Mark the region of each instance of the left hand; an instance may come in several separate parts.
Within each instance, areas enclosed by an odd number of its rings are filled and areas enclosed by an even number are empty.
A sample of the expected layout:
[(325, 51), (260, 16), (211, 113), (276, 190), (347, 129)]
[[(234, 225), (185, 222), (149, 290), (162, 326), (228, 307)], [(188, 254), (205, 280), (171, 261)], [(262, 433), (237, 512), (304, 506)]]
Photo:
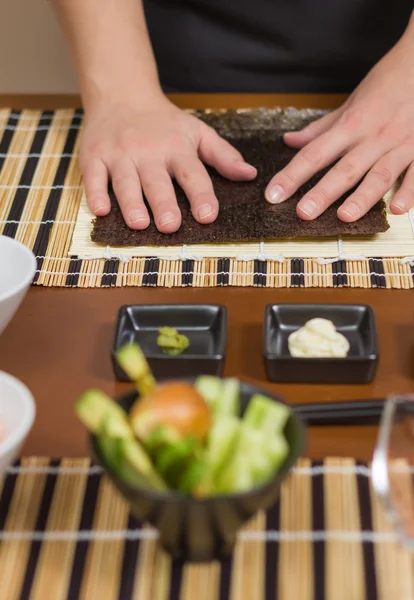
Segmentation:
[(297, 215), (305, 220), (313, 220), (326, 210), (330, 205), (362, 180), (359, 186), (343, 203), (338, 210), (338, 218), (345, 222), (354, 222), (368, 212), (387, 192), (406, 169), (402, 185), (392, 200), (391, 209), (394, 214), (405, 214), (414, 204), (414, 38), (411, 30), (411, 39), (404, 35), (399, 42), (370, 72), (343, 105), (333, 112), (312, 123), (301, 131), (288, 133), (283, 137), (286, 144), (300, 150), (286, 167), (273, 177), (265, 192), (267, 201), (273, 204), (286, 200), (315, 174), (338, 160), (327, 173), (297, 204)]

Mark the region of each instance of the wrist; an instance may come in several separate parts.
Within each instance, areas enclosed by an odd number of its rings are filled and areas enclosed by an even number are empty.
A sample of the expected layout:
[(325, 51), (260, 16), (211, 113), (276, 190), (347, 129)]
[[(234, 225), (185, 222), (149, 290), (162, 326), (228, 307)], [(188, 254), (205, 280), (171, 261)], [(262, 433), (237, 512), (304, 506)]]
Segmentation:
[(166, 101), (166, 98), (157, 79), (144, 81), (140, 79), (136, 81), (120, 81), (118, 77), (110, 78), (106, 77), (105, 82), (100, 83), (99, 81), (89, 79), (86, 81), (81, 82), (81, 93), (84, 108), (86, 112), (94, 112), (104, 110), (110, 107), (128, 106), (145, 109), (152, 108), (157, 105)]

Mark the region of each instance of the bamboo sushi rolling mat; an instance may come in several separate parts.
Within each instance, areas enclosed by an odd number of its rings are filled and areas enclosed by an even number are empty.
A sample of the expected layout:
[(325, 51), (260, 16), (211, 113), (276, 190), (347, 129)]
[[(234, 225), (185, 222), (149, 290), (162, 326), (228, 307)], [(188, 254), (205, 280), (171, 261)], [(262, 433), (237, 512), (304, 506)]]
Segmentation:
[(171, 248), (101, 248), (90, 241), (91, 216), (86, 207), (77, 157), (82, 118), (81, 110), (64, 109), (53, 111), (44, 111), (0, 109), (0, 233), (17, 239), (33, 250), (39, 263), (33, 284), (52, 287), (177, 286), (211, 287), (220, 286), (295, 287), (311, 287), (414, 288), (414, 215), (389, 216), (391, 227), (387, 233), (365, 239), (307, 239), (248, 244), (233, 244)]
[[(220, 563), (190, 564), (173, 563), (158, 546), (155, 531), (148, 526), (140, 527), (128, 511), (128, 507), (96, 465), (91, 465), (89, 459), (68, 459), (56, 460), (28, 457), (8, 469), (0, 490), (0, 599), (5, 600), (349, 600), (411, 600), (414, 596), (414, 555), (399, 545), (371, 488), (369, 466), (350, 459), (327, 458), (322, 464), (300, 459), (283, 485), (279, 502), (266, 513), (259, 513), (241, 531), (232, 557)], [(401, 459), (397, 464), (400, 491), (413, 503), (412, 469)]]

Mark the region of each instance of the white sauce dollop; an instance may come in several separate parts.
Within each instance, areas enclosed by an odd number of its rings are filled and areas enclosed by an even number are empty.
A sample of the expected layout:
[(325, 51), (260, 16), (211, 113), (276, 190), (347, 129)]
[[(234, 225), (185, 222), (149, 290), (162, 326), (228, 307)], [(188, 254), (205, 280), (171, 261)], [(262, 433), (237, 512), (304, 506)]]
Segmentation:
[(336, 329), (331, 320), (320, 318), (315, 318), (310, 320), (302, 327), (290, 335), (288, 339), (288, 343), (290, 354), (294, 357), (331, 357), (342, 358), (347, 356), (350, 346), (348, 340), (340, 333)]

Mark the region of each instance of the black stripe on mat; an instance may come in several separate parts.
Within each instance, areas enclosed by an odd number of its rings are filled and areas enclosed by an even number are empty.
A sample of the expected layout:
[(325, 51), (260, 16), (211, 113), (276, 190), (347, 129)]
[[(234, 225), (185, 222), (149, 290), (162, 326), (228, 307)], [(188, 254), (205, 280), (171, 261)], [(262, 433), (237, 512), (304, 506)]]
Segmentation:
[[(324, 476), (322, 472), (321, 474), (313, 474), (312, 479), (312, 531), (325, 531), (325, 513), (324, 490)], [(322, 539), (314, 542), (313, 547), (313, 568), (314, 590), (314, 598), (318, 600), (325, 600), (326, 596), (325, 579), (325, 543)], [(313, 467), (322, 467), (324, 462), (314, 461), (312, 464)]]
[(254, 286), (261, 287), (266, 286), (267, 268), (267, 261), (259, 260), (254, 260)]
[[(265, 553), (265, 600), (278, 600), (278, 575), (279, 543), (278, 541), (269, 540), (266, 544)], [(266, 512), (266, 530), (280, 532), (280, 500)]]
[[(3, 488), (0, 495), (0, 530), (3, 530), (5, 525), (9, 510), (17, 478), (17, 473), (8, 473), (4, 480)], [(13, 466), (20, 466), (20, 461), (16, 461)]]
[(411, 273), (413, 280), (413, 284), (414, 282), (414, 264), (412, 264), (413, 265), (410, 265)]
[(170, 595), (169, 600), (180, 600), (181, 596), (182, 581), (183, 577), (184, 562), (180, 560), (174, 560), (171, 565), (170, 588)]
[[(39, 531), (44, 532), (46, 527), (58, 475), (55, 472), (47, 475), (38, 515), (35, 527), (35, 531)], [(31, 545), (30, 551), (27, 564), (25, 576), (20, 596), (20, 600), (29, 600), (31, 594), (31, 590), (34, 579), (42, 543), (41, 541), (33, 541)], [(50, 460), (50, 466), (56, 467), (60, 467), (60, 460)]]
[[(99, 488), (101, 480), (101, 475), (96, 475), (89, 474), (87, 482), (83, 502), (82, 512), (78, 530), (85, 530), (89, 531), (92, 529)], [(78, 600), (80, 596), (80, 592), (83, 578), (89, 542), (86, 540), (77, 542), (73, 561), (67, 600)]]
[(68, 270), (68, 273), (65, 284), (66, 287), (77, 287), (79, 279), (79, 275), (82, 265), (82, 259), (79, 259), (75, 256), (71, 258)]
[(377, 287), (377, 280), (375, 262), (377, 262), (369, 258), (369, 267), (371, 284), (373, 287)]
[[(357, 474), (357, 483), (360, 519), (360, 526), (362, 531), (373, 531), (373, 524), (369, 483), (369, 479), (361, 474)], [(376, 576), (374, 546), (372, 543), (365, 541), (363, 544), (364, 568), (364, 573), (366, 593), (365, 600), (378, 600), (378, 594)], [(367, 464), (357, 461), (356, 465), (366, 467)]]
[(119, 268), (119, 259), (111, 259), (105, 261), (102, 277), (101, 283), (101, 287), (112, 287), (116, 285), (117, 276)]
[(370, 274), (371, 282), (372, 286), (378, 288), (386, 288), (386, 284), (384, 267), (382, 259), (369, 259), (369, 267), (371, 275)]
[[(41, 257), (46, 255), (50, 233), (52, 229), (53, 223), (43, 223), (39, 228), (33, 248), (34, 256)], [(41, 221), (54, 221), (58, 210), (63, 188), (51, 189), (42, 217)], [(72, 119), (62, 154), (68, 155), (72, 155), (79, 133), (79, 129), (73, 129), (73, 125), (80, 125), (82, 121), (82, 114), (80, 110), (76, 110)], [(53, 182), (53, 187), (64, 185), (69, 167), (72, 159), (66, 156), (62, 156), (59, 162)], [(34, 284), (38, 280), (44, 259), (38, 257), (38, 270), (34, 279)]]
[[(30, 189), (31, 188), (20, 186), (30, 186), (33, 180), (38, 164), (40, 160), (39, 156), (30, 156), (30, 154), (36, 154), (40, 155), (41, 153), (53, 119), (53, 113), (49, 111), (42, 113), (43, 121), (41, 130), (37, 130), (33, 138), (28, 157), (24, 166), (13, 201), (6, 220), (13, 221), (20, 221)], [(7, 223), (4, 229), (3, 234), (14, 239), (18, 228), (18, 223)]]
[(300, 258), (292, 258), (291, 261), (291, 287), (303, 287), (305, 282), (304, 279), (304, 260)]
[(194, 268), (194, 260), (188, 259), (187, 259), (182, 262), (182, 286), (192, 286), (193, 282)]
[(220, 563), (220, 570), (219, 589), (218, 600), (229, 600), (231, 596), (231, 589), (233, 566), (233, 555), (223, 560)]
[(222, 284), (223, 286), (227, 286), (229, 285), (230, 275), (231, 262), (229, 258), (225, 258), (223, 259), (222, 268)]
[(15, 130), (7, 129), (7, 127), (15, 127), (18, 123), (20, 116), (10, 116), (6, 124), (6, 128), (4, 130), (3, 135), (0, 142), (0, 153), (5, 156), (1, 157), (0, 155), (0, 173), (6, 158), (6, 156), (9, 150), (13, 137)]
[(339, 270), (339, 266), (338, 266), (340, 261), (336, 261), (332, 263), (332, 269), (333, 285), (336, 289), (336, 287), (340, 287), (339, 282), (338, 272)]
[[(135, 577), (140, 544), (139, 539), (135, 540), (126, 540), (124, 544), (124, 551), (122, 565), (121, 579), (118, 600), (130, 600), (133, 598)], [(132, 530), (141, 529), (140, 525), (134, 517), (130, 514), (128, 521), (128, 530)]]
[(142, 286), (157, 286), (158, 279), (159, 273), (159, 266), (160, 260), (156, 258), (148, 258), (145, 260), (143, 280)]
[(339, 260), (332, 263), (333, 283), (334, 287), (346, 287), (348, 283), (347, 276), (347, 268), (345, 260)]
[(384, 265), (383, 259), (379, 258), (374, 261), (376, 263), (376, 267), (378, 275), (378, 287), (381, 288), (386, 288), (386, 279)]
[(223, 277), (222, 273), (223, 269), (223, 259), (219, 258), (217, 262), (217, 274), (216, 283), (217, 287), (221, 287), (223, 284)]
[(217, 286), (226, 286), (229, 284), (230, 270), (230, 259), (220, 258), (217, 262)]
[(341, 260), (340, 263), (340, 270), (342, 274), (341, 276), (342, 284), (343, 287), (347, 287), (348, 285), (347, 265), (347, 261), (345, 260)]

